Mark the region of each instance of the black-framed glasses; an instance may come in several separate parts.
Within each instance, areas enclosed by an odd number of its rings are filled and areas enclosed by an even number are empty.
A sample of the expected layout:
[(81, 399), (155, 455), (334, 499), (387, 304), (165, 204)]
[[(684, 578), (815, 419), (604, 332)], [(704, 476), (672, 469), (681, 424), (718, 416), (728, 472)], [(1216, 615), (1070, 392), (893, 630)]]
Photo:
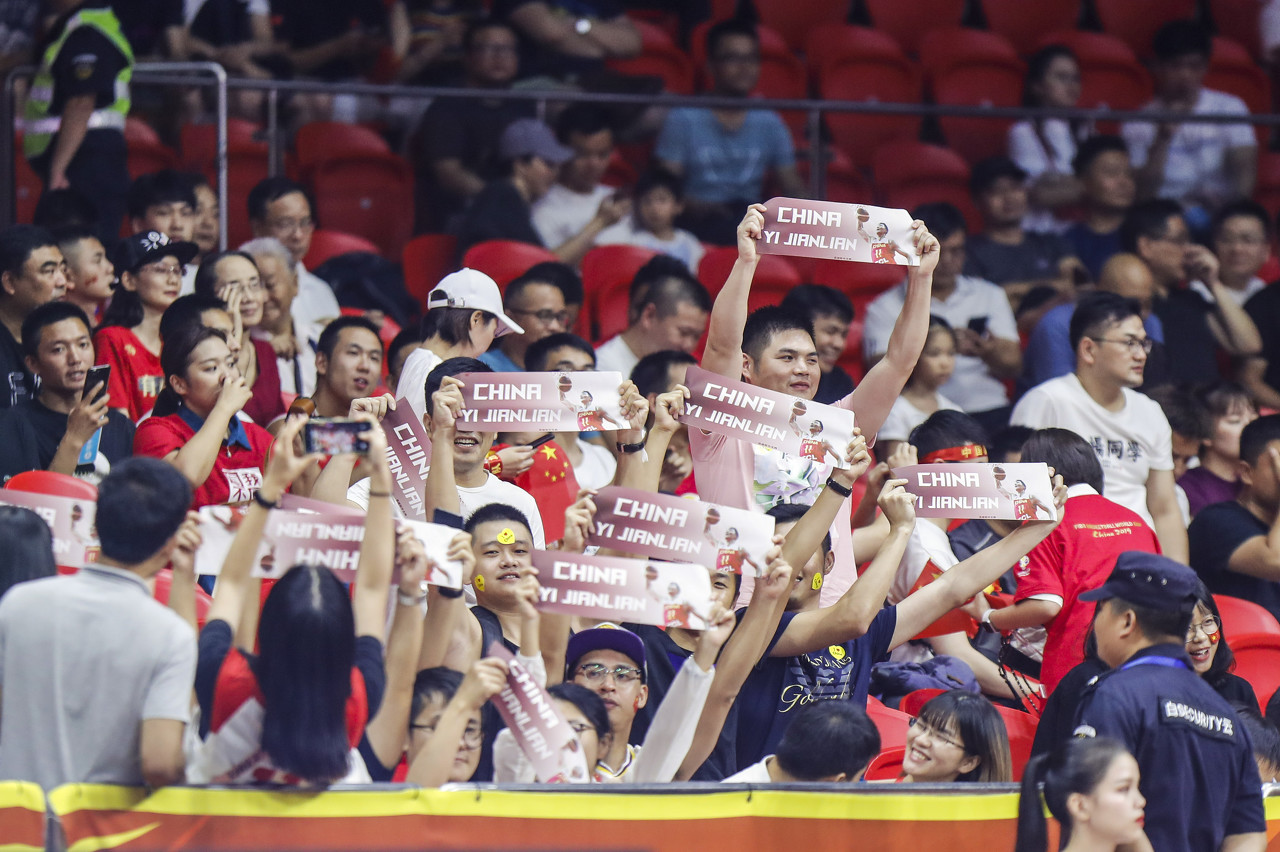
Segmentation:
[(570, 318), (570, 314), (568, 310), (557, 311), (545, 309), (535, 311), (522, 309), (510, 308), (508, 312), (529, 316), (533, 316), (539, 321), (545, 324), (551, 324), (557, 322), (567, 326)]
[(919, 730), (921, 734), (928, 736), (931, 740), (935, 740), (954, 747), (962, 751), (967, 753), (965, 747), (954, 739), (938, 730), (918, 717), (912, 717), (909, 721), (909, 727)]
[(1217, 619), (1213, 615), (1200, 622), (1195, 622), (1189, 625), (1187, 633), (1187, 639), (1191, 640), (1199, 630), (1207, 637), (1213, 636), (1219, 633), (1220, 629), (1220, 625)]
[(617, 684), (621, 685), (639, 681), (642, 675), (641, 671), (633, 666), (619, 665), (612, 668), (599, 663), (589, 663), (578, 666), (577, 674), (581, 675), (588, 683), (595, 684), (601, 683), (608, 676), (612, 676)]
[(1131, 352), (1135, 352), (1140, 349), (1143, 353), (1149, 354), (1152, 350), (1154, 346), (1154, 340), (1149, 337), (1138, 338), (1136, 337), (1130, 337), (1122, 340), (1094, 337), (1093, 340), (1097, 342), (1106, 342), (1126, 346)]
[[(483, 736), (482, 728), (477, 724), (471, 723), (464, 730), (461, 740), (463, 746), (469, 749), (473, 749), (478, 748), (481, 744)], [(410, 724), (411, 731), (424, 731), (434, 735), (436, 728), (436, 724)]]

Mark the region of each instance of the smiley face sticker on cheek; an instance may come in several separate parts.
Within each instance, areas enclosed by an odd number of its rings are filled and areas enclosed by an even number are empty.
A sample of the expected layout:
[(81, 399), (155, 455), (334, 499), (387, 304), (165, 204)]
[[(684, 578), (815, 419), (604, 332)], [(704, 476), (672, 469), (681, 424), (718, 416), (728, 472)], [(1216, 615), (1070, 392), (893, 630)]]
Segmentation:
[(503, 528), (498, 535), (497, 538), (498, 543), (505, 545), (509, 545), (514, 544), (516, 539), (514, 531), (510, 528)]
[(824, 581), (824, 577), (822, 573), (818, 573), (813, 576), (811, 583), (811, 588), (816, 591), (822, 588)]
[(473, 587), (476, 591), (483, 592), (485, 589), (485, 585), (484, 576), (478, 573), (474, 578), (472, 583)]

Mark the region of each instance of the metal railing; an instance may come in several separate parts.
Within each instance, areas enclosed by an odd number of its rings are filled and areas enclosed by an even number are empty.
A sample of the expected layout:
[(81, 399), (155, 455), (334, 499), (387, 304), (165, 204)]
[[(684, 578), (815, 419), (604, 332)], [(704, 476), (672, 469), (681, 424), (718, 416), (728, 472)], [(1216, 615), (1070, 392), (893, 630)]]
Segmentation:
[[(217, 107), (217, 165), (221, 239), (225, 243), (227, 229), (226, 216), (227, 94), (229, 90), (255, 90), (267, 93), (267, 120), (265, 134), (269, 147), (269, 174), (276, 175), (283, 171), (284, 138), (280, 125), (280, 96), (295, 93), (389, 97), (427, 101), (439, 98), (475, 98), (481, 91), (487, 100), (533, 101), (543, 116), (549, 103), (595, 103), (600, 105), (672, 108), (687, 107), (805, 112), (810, 190), (816, 198), (824, 194), (828, 144), (822, 133), (823, 116), (833, 114), (1010, 120), (1053, 118), (1112, 123), (1122, 122), (1220, 124), (1249, 124), (1268, 127), (1280, 126), (1280, 114), (1216, 114), (1188, 115), (1182, 112), (1113, 110), (1105, 107), (1084, 109), (973, 106), (814, 99), (736, 98), (708, 95), (593, 93), (568, 90), (485, 90), (361, 83), (336, 83), (293, 80), (263, 80), (228, 77), (220, 64), (209, 62), (143, 63), (135, 65), (134, 85), (173, 87), (215, 87)], [(7, 133), (3, 148), (10, 152), (0, 173), (0, 214), (0, 227), (14, 222), (15, 180), (12, 157), (13, 135)], [(0, 110), (0, 126), (12, 126), (16, 112), (16, 81), (34, 75), (34, 68), (24, 66), (9, 73)]]

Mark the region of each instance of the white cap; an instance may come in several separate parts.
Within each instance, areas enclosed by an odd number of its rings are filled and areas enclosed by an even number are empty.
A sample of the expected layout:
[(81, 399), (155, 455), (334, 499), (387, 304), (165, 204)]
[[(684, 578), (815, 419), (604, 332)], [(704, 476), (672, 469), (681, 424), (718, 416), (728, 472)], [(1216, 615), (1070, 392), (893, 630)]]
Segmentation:
[(509, 333), (523, 334), (525, 330), (504, 313), (501, 296), (496, 282), (487, 274), (471, 268), (463, 268), (444, 277), (428, 295), (427, 310), (440, 307), (465, 308), (484, 311), (494, 314), (498, 320), (497, 336)]

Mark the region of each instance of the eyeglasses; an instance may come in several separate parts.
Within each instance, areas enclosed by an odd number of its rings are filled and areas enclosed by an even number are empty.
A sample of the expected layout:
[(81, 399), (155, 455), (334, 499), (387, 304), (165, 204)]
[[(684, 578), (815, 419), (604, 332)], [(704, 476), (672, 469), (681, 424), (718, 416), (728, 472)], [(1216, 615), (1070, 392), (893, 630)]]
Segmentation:
[(1192, 624), (1188, 626), (1187, 637), (1188, 641), (1192, 639), (1198, 631), (1203, 633), (1207, 637), (1215, 635), (1220, 631), (1220, 625), (1218, 621), (1215, 617), (1211, 616), (1201, 622)]
[[(461, 740), (463, 747), (470, 749), (478, 748), (481, 744), (483, 736), (482, 728), (476, 724), (468, 724), (462, 735)], [(413, 730), (424, 731), (434, 734), (437, 726), (434, 724), (427, 725), (411, 724), (409, 729)]]
[(612, 676), (617, 684), (621, 685), (639, 681), (642, 675), (640, 670), (631, 666), (621, 665), (611, 668), (599, 663), (588, 663), (578, 667), (577, 674), (581, 675), (588, 683), (599, 684), (608, 676)]
[(1102, 338), (1091, 338), (1097, 342), (1106, 342), (1126, 346), (1132, 353), (1136, 353), (1139, 349), (1144, 353), (1149, 354), (1152, 350), (1154, 346), (1154, 340), (1149, 337), (1139, 338), (1135, 337), (1131, 337), (1121, 340)]
[(315, 226), (315, 222), (311, 217), (297, 219), (285, 219), (269, 220), (267, 223), (272, 231), (285, 233), (297, 230), (300, 231), (312, 230)]
[(757, 64), (761, 62), (761, 57), (759, 53), (726, 53), (717, 55), (714, 61), (718, 63), (724, 63)]
[(940, 732), (935, 728), (917, 717), (912, 717), (909, 722), (910, 727), (918, 729), (922, 735), (928, 736), (931, 740), (935, 740), (954, 747), (962, 751), (967, 753), (965, 747), (954, 739)]
[(157, 275), (164, 275), (181, 278), (185, 275), (186, 269), (185, 265), (175, 265), (149, 264), (141, 268)]
[(570, 313), (566, 310), (557, 312), (549, 309), (535, 311), (513, 308), (508, 311), (514, 313), (530, 316), (534, 316), (539, 322), (550, 325), (557, 322), (563, 325), (567, 325), (570, 318)]
[(568, 721), (568, 724), (573, 731), (579, 736), (588, 732), (594, 732), (595, 730), (594, 726), (586, 722), (577, 720)]

